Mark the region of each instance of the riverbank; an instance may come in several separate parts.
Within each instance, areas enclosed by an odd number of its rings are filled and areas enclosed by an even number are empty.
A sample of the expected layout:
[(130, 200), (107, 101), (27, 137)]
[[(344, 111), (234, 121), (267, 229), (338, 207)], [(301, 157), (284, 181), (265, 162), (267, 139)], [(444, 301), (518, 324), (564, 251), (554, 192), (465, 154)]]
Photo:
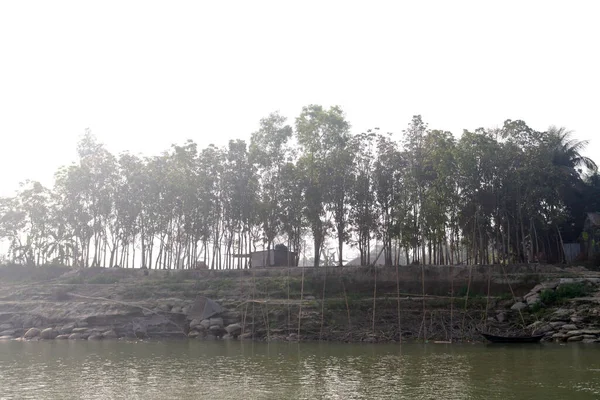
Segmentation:
[[(498, 333), (513, 332), (524, 325), (538, 332), (544, 331), (548, 340), (595, 341), (600, 333), (593, 333), (600, 324), (598, 305), (594, 299), (597, 288), (596, 273), (580, 268), (564, 268), (540, 265), (505, 266), (414, 266), (367, 268), (342, 268), (205, 271), (154, 271), (94, 268), (77, 270), (61, 267), (1, 267), (0, 273), (0, 339), (48, 340), (52, 339), (93, 340), (128, 338), (148, 339), (159, 338), (189, 338), (209, 340), (311, 341), (316, 340), (354, 342), (440, 341), (480, 341), (478, 329)], [(531, 288), (538, 297), (546, 288), (539, 289), (538, 284), (559, 282), (553, 290), (560, 287), (561, 279), (584, 279), (591, 285), (585, 299), (559, 299), (551, 305), (536, 306), (530, 295)], [(221, 309), (206, 313), (206, 299), (214, 301)]]

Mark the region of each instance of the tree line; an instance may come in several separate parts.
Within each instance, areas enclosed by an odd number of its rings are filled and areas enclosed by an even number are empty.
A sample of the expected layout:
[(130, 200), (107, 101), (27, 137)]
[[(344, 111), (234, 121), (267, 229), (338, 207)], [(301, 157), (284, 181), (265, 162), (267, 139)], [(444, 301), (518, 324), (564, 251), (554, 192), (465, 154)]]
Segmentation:
[(225, 148), (212, 145), (201, 149), (193, 140), (174, 146), (157, 156), (141, 157), (127, 152), (114, 156), (87, 130), (77, 145), (78, 161), (57, 171), (53, 188), (31, 181), (24, 182), (14, 196), (0, 199), (0, 237), (10, 244), (4, 261), (33, 265), (53, 263), (80, 267), (101, 266), (143, 267), (161, 269), (194, 268), (203, 263), (214, 269), (247, 268), (249, 260), (241, 255), (283, 244), (298, 255), (309, 250), (315, 267), (321, 265), (325, 247), (334, 242), (337, 264), (342, 265), (348, 246), (358, 249), (361, 265), (371, 265), (376, 244), (386, 265), (411, 263), (442, 264), (477, 264), (527, 262), (560, 262), (564, 260), (564, 243), (578, 241), (586, 212), (599, 210), (600, 179), (594, 162), (581, 154), (588, 142), (576, 140), (568, 129), (552, 127), (542, 133), (531, 128), (522, 120), (506, 120), (501, 128), (464, 131), (459, 138), (444, 130), (430, 129), (420, 116), (414, 116), (399, 138), (375, 128), (354, 135), (341, 107), (305, 106), (292, 125), (277, 112), (263, 118), (249, 141), (231, 140)]

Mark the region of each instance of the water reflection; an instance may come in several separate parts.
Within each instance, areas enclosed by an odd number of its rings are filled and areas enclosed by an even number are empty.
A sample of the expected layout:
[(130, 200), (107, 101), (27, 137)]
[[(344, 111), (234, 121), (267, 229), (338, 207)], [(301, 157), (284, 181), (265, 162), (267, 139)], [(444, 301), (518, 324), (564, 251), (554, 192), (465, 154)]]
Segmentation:
[(596, 399), (600, 393), (600, 348), (592, 346), (553, 346), (411, 345), (275, 344), (182, 341), (178, 342), (123, 343), (119, 342), (0, 342), (0, 399), (317, 399), (507, 399), (511, 398), (574, 399)]

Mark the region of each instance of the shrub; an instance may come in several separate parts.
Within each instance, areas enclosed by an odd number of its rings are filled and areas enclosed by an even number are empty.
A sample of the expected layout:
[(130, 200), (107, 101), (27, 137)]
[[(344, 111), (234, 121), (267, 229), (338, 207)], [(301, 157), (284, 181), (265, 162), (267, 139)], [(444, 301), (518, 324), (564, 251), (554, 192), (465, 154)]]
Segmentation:
[(548, 289), (541, 292), (540, 295), (540, 300), (544, 305), (549, 306), (563, 303), (565, 300), (584, 296), (589, 293), (589, 289), (582, 283), (570, 283), (561, 285), (555, 290)]

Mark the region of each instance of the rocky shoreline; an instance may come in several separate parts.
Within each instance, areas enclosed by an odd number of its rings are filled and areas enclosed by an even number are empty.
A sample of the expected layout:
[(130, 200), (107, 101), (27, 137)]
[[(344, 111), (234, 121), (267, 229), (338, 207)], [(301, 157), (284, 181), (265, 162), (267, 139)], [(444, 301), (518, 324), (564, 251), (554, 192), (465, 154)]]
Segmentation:
[[(0, 282), (0, 340), (90, 340), (141, 340), (168, 339), (284, 341), (323, 341), (384, 343), (403, 341), (481, 342), (480, 330), (500, 335), (526, 331), (535, 334), (544, 334), (544, 341), (600, 343), (600, 277), (594, 273), (576, 270), (585, 277), (573, 277), (574, 273), (568, 271), (558, 278), (555, 266), (546, 276), (531, 275), (532, 267), (527, 267), (527, 274), (519, 275), (515, 266), (512, 283), (516, 298), (509, 292), (499, 292), (502, 287), (508, 288), (505, 274), (497, 276), (495, 284), (498, 290), (490, 294), (471, 286), (469, 295), (458, 293), (462, 288), (455, 282), (455, 290), (450, 297), (442, 286), (446, 281), (428, 281), (435, 294), (397, 296), (396, 291), (409, 291), (414, 282), (408, 281), (398, 288), (394, 270), (382, 268), (375, 276), (371, 270), (339, 271), (340, 277), (324, 279), (320, 270), (305, 276), (285, 275), (287, 271), (249, 272), (224, 271), (198, 276), (181, 273), (145, 275), (141, 271), (123, 270), (66, 270), (49, 279), (47, 274), (39, 281)], [(456, 269), (456, 279), (469, 275), (467, 269)], [(373, 276), (377, 277), (377, 297), (373, 298)]]

